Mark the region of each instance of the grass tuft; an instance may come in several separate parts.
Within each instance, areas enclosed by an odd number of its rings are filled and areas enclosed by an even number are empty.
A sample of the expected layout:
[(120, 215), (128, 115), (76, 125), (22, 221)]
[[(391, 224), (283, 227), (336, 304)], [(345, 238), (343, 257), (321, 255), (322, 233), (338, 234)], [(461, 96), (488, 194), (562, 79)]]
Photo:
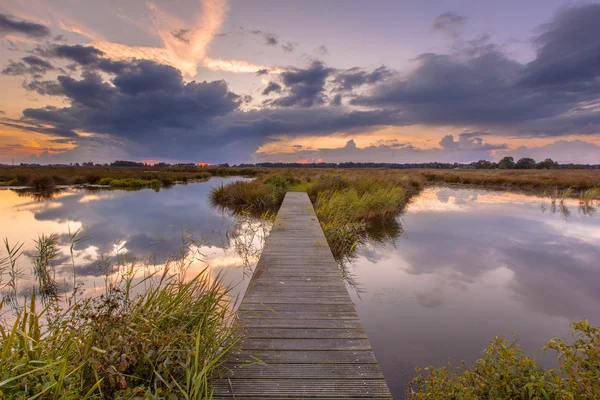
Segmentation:
[[(166, 261), (163, 268), (151, 274), (143, 263), (118, 257), (116, 266), (107, 260), (105, 291), (100, 297), (65, 297), (63, 305), (50, 267), (56, 255), (56, 235), (38, 238), (35, 268), (37, 287), (23, 307), (11, 307), (15, 313), (13, 325), (0, 327), (0, 399), (42, 398), (65, 399), (100, 399), (163, 398), (210, 399), (212, 394), (208, 380), (216, 374), (237, 341), (230, 319), (228, 290), (205, 269), (187, 281), (184, 277), (195, 256), (190, 254), (191, 243), (185, 236), (181, 253)], [(6, 245), (9, 255), (2, 260), (3, 268), (8, 269), (17, 255), (13, 247)], [(39, 309), (37, 299), (38, 294), (46, 295), (45, 307)], [(11, 306), (2, 299), (0, 308)]]

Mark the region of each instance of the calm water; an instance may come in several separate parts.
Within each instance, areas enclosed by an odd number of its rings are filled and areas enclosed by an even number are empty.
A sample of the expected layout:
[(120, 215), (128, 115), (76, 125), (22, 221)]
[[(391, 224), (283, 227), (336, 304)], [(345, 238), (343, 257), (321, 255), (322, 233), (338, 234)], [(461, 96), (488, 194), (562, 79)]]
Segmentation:
[[(523, 351), (533, 356), (553, 334), (563, 336), (567, 334), (569, 322), (587, 317), (595, 325), (600, 325), (600, 216), (580, 214), (577, 201), (566, 201), (568, 216), (564, 216), (559, 207), (553, 214), (551, 204), (535, 196), (467, 189), (429, 188), (416, 198), (401, 218), (404, 233), (391, 243), (363, 247), (350, 267), (362, 293), (351, 292), (371, 343), (395, 398), (402, 398), (406, 382), (413, 376), (415, 366), (445, 365), (450, 357), (457, 365), (462, 360), (472, 364), (496, 333), (512, 337), (512, 332), (519, 333)], [(552, 363), (552, 358), (539, 356), (543, 363)]]
[[(188, 277), (208, 267), (214, 277), (221, 273), (226, 284), (234, 286), (232, 296), (243, 293), (262, 250), (264, 239), (269, 229), (268, 224), (249, 218), (237, 218), (214, 209), (209, 205), (208, 198), (211, 188), (234, 179), (215, 178), (207, 182), (175, 186), (157, 193), (152, 190), (130, 191), (103, 191), (91, 192), (81, 189), (67, 189), (57, 194), (51, 199), (41, 201), (9, 190), (0, 190), (0, 239), (7, 238), (12, 245), (23, 243), (24, 254), (19, 260), (19, 266), (24, 274), (18, 289), (19, 294), (26, 294), (32, 285), (31, 268), (35, 245), (34, 241), (39, 235), (57, 233), (60, 237), (60, 253), (54, 263), (57, 280), (65, 292), (73, 288), (73, 271), (69, 248), (69, 232), (80, 230), (79, 237), (86, 238), (74, 248), (77, 282), (87, 294), (100, 293), (104, 290), (104, 270), (102, 259), (107, 258), (116, 264), (119, 257), (142, 260), (153, 266), (160, 266), (166, 258), (175, 255), (182, 248), (182, 238), (192, 232), (197, 243), (191, 247), (201, 260), (194, 262), (188, 272)], [(0, 259), (7, 255), (3, 247), (0, 253)]]
[[(495, 333), (511, 336), (513, 332), (520, 334), (523, 349), (532, 356), (553, 334), (566, 335), (569, 322), (587, 317), (595, 324), (600, 324), (600, 216), (580, 213), (577, 201), (568, 201), (565, 208), (553, 211), (550, 203), (536, 196), (468, 189), (428, 188), (415, 199), (400, 219), (404, 233), (388, 242), (363, 246), (349, 267), (358, 286), (349, 288), (369, 338), (395, 397), (402, 398), (405, 384), (413, 375), (415, 366), (440, 365), (451, 359), (457, 363), (464, 360), (470, 363), (477, 359)], [(23, 271), (30, 271), (33, 241), (39, 234), (61, 234), (61, 252), (56, 268), (58, 280), (64, 282), (64, 290), (70, 290), (72, 279), (67, 234), (78, 229), (87, 239), (75, 247), (75, 261), (78, 281), (88, 293), (101, 293), (103, 281), (99, 260), (104, 256), (115, 257), (115, 253), (140, 259), (160, 260), (179, 251), (183, 230), (194, 230), (199, 243), (196, 248), (203, 260), (194, 264), (192, 273), (208, 266), (213, 275), (224, 274), (226, 283), (235, 285), (234, 295), (243, 293), (259, 256), (269, 225), (249, 218), (236, 218), (209, 207), (208, 196), (211, 188), (229, 179), (214, 179), (209, 182), (175, 186), (157, 193), (151, 190), (89, 192), (79, 189), (67, 189), (50, 199), (40, 201), (8, 190), (0, 190), (0, 237), (7, 237), (11, 243), (24, 242), (25, 255), (18, 262)], [(31, 285), (26, 277), (18, 289), (24, 294)]]

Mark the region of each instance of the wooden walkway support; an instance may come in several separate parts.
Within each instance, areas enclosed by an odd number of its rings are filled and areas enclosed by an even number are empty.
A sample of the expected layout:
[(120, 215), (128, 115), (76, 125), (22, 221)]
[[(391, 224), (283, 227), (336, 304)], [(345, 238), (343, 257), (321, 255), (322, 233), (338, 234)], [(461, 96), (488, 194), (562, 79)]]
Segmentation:
[(213, 381), (216, 399), (325, 399), (336, 398), (353, 399), (364, 398), (377, 399), (392, 398), (336, 263), (333, 257), (308, 196), (304, 193), (288, 192), (278, 214), (244, 298), (237, 313), (245, 332), (241, 345), (241, 352), (234, 355), (228, 366), (228, 374), (222, 379)]

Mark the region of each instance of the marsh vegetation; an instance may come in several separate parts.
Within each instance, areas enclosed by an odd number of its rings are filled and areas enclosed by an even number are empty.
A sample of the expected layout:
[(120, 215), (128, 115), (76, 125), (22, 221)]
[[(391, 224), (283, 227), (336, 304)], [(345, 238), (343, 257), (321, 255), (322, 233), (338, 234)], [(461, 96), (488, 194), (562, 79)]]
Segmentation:
[[(0, 397), (7, 399), (39, 398), (70, 399), (100, 399), (162, 398), (207, 399), (211, 397), (209, 379), (224, 361), (224, 356), (236, 345), (235, 326), (231, 323), (228, 290), (204, 268), (198, 273), (188, 277), (192, 264), (202, 261), (191, 232), (183, 232), (180, 251), (159, 263), (130, 258), (117, 247), (116, 255), (102, 259), (103, 276), (102, 295), (88, 296), (78, 285), (73, 264), (73, 285), (62, 285), (56, 278), (56, 259), (59, 254), (57, 235), (42, 236), (37, 239), (32, 274), (35, 278), (31, 289), (24, 287), (28, 296), (24, 302), (19, 301), (17, 288), (24, 273), (19, 266), (22, 243), (11, 246), (6, 240), (0, 259), (0, 280), (0, 291), (3, 295), (0, 306), (5, 321), (0, 324)], [(74, 233), (71, 238), (71, 250), (81, 242)]]
[[(48, 235), (37, 239), (33, 263), (35, 284), (26, 301), (19, 298), (19, 264), (23, 258), (20, 243), (5, 243), (0, 255), (3, 271), (3, 311), (10, 311), (1, 332), (0, 390), (6, 398), (21, 398), (42, 392), (39, 398), (59, 397), (74, 398), (114, 398), (149, 397), (208, 398), (210, 394), (208, 379), (218, 368), (235, 342), (228, 316), (227, 286), (215, 281), (204, 271), (184, 278), (189, 256), (201, 257), (192, 246), (158, 264), (122, 254), (107, 260), (101, 296), (90, 297), (76, 290), (77, 283), (65, 287), (57, 284), (54, 273), (56, 236)], [(203, 185), (212, 186), (211, 202), (245, 218), (273, 218), (287, 191), (305, 191), (310, 198), (330, 246), (345, 275), (362, 244), (369, 246), (378, 243), (394, 246), (403, 229), (398, 217), (417, 194), (433, 183), (473, 184), (480, 187), (534, 190), (546, 195), (541, 209), (568, 216), (570, 207), (577, 202), (582, 213), (594, 214), (600, 198), (600, 179), (597, 171), (454, 171), (412, 170), (408, 171), (370, 170), (288, 170), (255, 169), (243, 171), (256, 179), (176, 187), (181, 190)], [(445, 393), (454, 390), (457, 398), (500, 397), (507, 393), (499, 391), (507, 378), (515, 382), (512, 398), (544, 398), (544, 391), (552, 398), (589, 398), (589, 390), (597, 390), (587, 377), (598, 371), (598, 331), (582, 322), (575, 326), (575, 344), (554, 340), (548, 350), (563, 354), (561, 368), (575, 366), (570, 375), (562, 369), (550, 370), (539, 365), (512, 343), (499, 338), (492, 341), (481, 362), (458, 369), (447, 367), (424, 370), (411, 383), (411, 398), (446, 398)], [(92, 182), (103, 187), (79, 190), (92, 197), (108, 188), (121, 189), (160, 188), (193, 179), (199, 171), (144, 172), (140, 169), (124, 169), (120, 175), (111, 168)], [(240, 236), (236, 238), (235, 251), (241, 258), (257, 257), (261, 250)], [(41, 193), (60, 194), (63, 189), (47, 184), (44, 177), (38, 187), (50, 189), (19, 192), (19, 196), (34, 196), (35, 201), (44, 199)], [(171, 219), (186, 218), (185, 207), (178, 206), (175, 214), (164, 214)], [(152, 218), (162, 218), (162, 208), (152, 209)], [(150, 214), (144, 213), (131, 216), (143, 220)], [(143, 207), (137, 202), (126, 214)], [(49, 174), (39, 174), (51, 177), (53, 185), (60, 180)], [(233, 168), (222, 174), (241, 173)], [(60, 213), (60, 219), (68, 220), (69, 214)], [(575, 348), (590, 351), (576, 353)], [(482, 379), (490, 383), (482, 388)], [(172, 220), (160, 220), (170, 225)]]

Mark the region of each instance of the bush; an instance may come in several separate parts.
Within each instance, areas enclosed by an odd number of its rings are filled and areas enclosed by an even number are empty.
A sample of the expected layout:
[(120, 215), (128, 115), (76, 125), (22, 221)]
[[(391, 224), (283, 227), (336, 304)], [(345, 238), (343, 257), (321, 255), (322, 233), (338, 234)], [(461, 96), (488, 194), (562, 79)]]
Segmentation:
[(40, 190), (52, 188), (56, 185), (52, 177), (48, 176), (39, 176), (32, 178), (30, 182), (28, 184), (36, 189)]
[(101, 178), (98, 182), (99, 185), (103, 185), (107, 186), (110, 185), (113, 180), (112, 178), (108, 177), (103, 177), (105, 178)]
[(555, 351), (560, 365), (558, 370), (546, 370), (522, 352), (517, 341), (507, 343), (503, 337), (495, 337), (483, 353), (483, 357), (470, 368), (466, 368), (464, 364), (454, 370), (453, 366), (433, 368), (417, 369), (418, 374), (410, 381), (407, 397), (414, 400), (427, 399), (594, 399), (600, 398), (600, 327), (591, 327), (587, 320), (571, 323), (571, 333), (575, 340), (571, 343), (555, 337), (545, 345), (544, 351)]

